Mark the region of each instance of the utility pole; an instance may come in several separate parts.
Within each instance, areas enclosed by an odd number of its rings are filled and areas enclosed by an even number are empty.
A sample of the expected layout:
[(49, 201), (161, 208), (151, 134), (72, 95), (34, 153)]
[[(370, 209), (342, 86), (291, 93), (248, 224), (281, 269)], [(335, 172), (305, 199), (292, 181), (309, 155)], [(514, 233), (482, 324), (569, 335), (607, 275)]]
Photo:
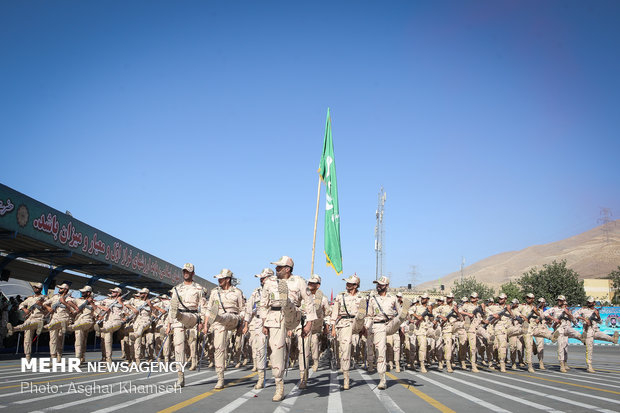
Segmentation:
[(461, 276), (461, 283), (463, 282), (464, 278), (464, 272), (465, 260), (463, 256), (461, 257), (462, 259), (460, 268)]
[(383, 250), (384, 244), (384, 227), (383, 223), (384, 217), (384, 210), (386, 198), (386, 194), (382, 185), (378, 194), (378, 206), (376, 212), (375, 242), (376, 262), (376, 281), (383, 275), (383, 262), (384, 254)]

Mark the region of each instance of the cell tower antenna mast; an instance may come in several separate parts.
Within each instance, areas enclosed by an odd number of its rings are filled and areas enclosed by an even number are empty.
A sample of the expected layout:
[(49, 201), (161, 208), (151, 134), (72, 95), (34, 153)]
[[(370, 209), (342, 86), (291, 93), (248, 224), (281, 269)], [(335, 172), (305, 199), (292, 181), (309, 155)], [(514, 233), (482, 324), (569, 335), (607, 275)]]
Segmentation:
[(613, 222), (615, 223), (611, 218), (613, 214), (612, 213), (610, 208), (600, 207), (600, 217), (597, 221), (597, 223), (602, 224), (601, 228), (604, 234), (606, 239), (606, 243), (609, 243), (609, 233), (611, 229), (610, 227), (610, 223)]
[(384, 210), (386, 198), (386, 194), (383, 187), (381, 186), (378, 196), (378, 206), (376, 212), (375, 242), (376, 262), (376, 281), (383, 275), (384, 267), (383, 269), (384, 253)]
[(461, 275), (461, 283), (463, 282), (464, 278), (464, 273), (465, 259), (462, 255), (461, 259), (462, 258), (460, 269)]

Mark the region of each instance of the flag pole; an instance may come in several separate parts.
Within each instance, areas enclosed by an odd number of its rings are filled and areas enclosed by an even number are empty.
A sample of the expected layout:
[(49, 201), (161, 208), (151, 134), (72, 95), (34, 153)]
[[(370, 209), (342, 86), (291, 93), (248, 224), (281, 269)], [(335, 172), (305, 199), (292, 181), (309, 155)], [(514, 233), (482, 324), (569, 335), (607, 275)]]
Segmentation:
[(320, 196), (321, 184), (321, 179), (319, 175), (318, 182), (316, 208), (314, 226), (313, 245), (312, 250), (311, 271), (309, 275), (311, 278), (314, 273), (314, 267), (315, 251), (316, 241), (317, 225), (319, 209)]

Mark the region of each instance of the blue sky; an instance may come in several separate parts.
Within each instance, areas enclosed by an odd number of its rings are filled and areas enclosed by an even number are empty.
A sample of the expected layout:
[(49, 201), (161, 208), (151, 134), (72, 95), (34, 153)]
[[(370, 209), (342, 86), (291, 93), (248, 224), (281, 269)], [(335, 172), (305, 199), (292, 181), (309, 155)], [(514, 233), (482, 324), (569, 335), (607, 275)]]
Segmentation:
[[(251, 276), (283, 254), (294, 257), (298, 275), (309, 276), (318, 164), (322, 149), (326, 110), (330, 106), (338, 176), (344, 272), (360, 274), (363, 288), (370, 288), (375, 271), (374, 232), (377, 194), (382, 184), (387, 192), (385, 223), (385, 272), (392, 276), (392, 285), (406, 285), (411, 264), (417, 266), (420, 283), (459, 269), (462, 255), (468, 264), (497, 253), (566, 238), (596, 226), (600, 207), (611, 208), (616, 219), (620, 213), (619, 169), (620, 3), (613, 1), (586, 2), (332, 2), (10, 1), (0, 3), (0, 102), (3, 163), (1, 182), (179, 266), (188, 261), (195, 263), (199, 274), (208, 278), (226, 266), (238, 275), (247, 294), (258, 282)], [(342, 290), (343, 282), (324, 264), (322, 227), (324, 196), (321, 201), (315, 272), (323, 276), (325, 293)]]

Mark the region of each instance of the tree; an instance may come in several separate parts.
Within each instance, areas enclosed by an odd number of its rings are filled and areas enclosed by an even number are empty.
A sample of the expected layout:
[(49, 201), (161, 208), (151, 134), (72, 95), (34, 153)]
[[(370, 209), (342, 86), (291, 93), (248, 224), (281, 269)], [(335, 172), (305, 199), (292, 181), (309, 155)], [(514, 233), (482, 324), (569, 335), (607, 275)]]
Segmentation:
[(579, 274), (573, 270), (566, 267), (566, 260), (559, 261), (561, 262), (554, 261), (550, 264), (544, 264), (542, 269), (533, 268), (528, 272), (523, 274), (517, 281), (523, 293), (532, 293), (537, 297), (544, 297), (548, 303), (554, 303), (558, 295), (564, 295), (569, 305), (585, 304), (586, 296), (584, 286), (584, 282), (579, 280)]
[(518, 283), (513, 281), (501, 285), (499, 292), (507, 295), (507, 302), (509, 302), (516, 298), (521, 301), (524, 295), (522, 290)]
[(612, 280), (612, 287), (615, 291), (613, 300), (611, 301), (615, 304), (616, 304), (620, 302), (620, 295), (618, 294), (620, 289), (620, 266), (618, 266), (618, 268), (610, 273), (607, 278)]
[(476, 292), (481, 300), (484, 300), (488, 298), (493, 298), (495, 295), (495, 290), (483, 283), (478, 282), (474, 277), (468, 277), (459, 282), (459, 280), (455, 281), (452, 291), (455, 297), (455, 299), (459, 299), (464, 296), (469, 297), (471, 293)]

